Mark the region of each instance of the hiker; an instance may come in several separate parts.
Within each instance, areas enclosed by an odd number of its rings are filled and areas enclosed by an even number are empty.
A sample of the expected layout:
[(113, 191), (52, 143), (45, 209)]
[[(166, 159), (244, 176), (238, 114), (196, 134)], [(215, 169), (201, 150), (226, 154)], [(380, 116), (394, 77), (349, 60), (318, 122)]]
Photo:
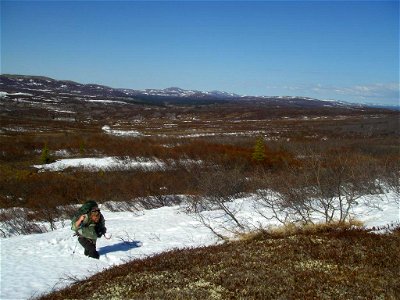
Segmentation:
[(92, 258), (99, 259), (99, 254), (96, 248), (96, 244), (97, 238), (99, 238), (106, 233), (105, 220), (103, 216), (100, 211), (96, 202), (91, 200), (83, 204), (76, 215), (72, 219), (71, 229), (73, 230), (78, 237), (79, 243), (83, 246), (84, 250), (84, 254)]

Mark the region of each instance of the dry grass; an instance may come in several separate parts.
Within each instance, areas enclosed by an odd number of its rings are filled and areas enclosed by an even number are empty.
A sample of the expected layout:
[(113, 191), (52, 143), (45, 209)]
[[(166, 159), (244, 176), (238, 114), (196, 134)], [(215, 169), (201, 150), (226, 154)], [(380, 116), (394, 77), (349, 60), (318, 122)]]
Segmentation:
[(241, 240), (207, 248), (175, 250), (143, 260), (134, 261), (118, 266), (77, 283), (66, 289), (41, 297), (40, 300), (55, 299), (398, 299), (400, 292), (400, 284), (398, 280), (400, 265), (400, 235), (395, 232), (384, 234), (374, 234), (360, 228), (356, 229), (346, 226), (338, 227), (333, 225), (299, 230), (295, 233), (290, 229), (289, 233), (273, 231), (256, 234)]

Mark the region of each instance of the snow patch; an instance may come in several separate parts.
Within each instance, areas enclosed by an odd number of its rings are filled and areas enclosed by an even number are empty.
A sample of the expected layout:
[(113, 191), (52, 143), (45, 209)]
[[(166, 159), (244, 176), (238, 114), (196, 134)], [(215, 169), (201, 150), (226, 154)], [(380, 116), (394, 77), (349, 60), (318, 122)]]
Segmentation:
[(123, 159), (115, 157), (104, 157), (100, 158), (79, 158), (61, 159), (49, 164), (37, 165), (32, 166), (43, 171), (62, 171), (68, 168), (81, 168), (85, 170), (94, 172), (102, 170), (116, 169), (120, 170), (139, 169), (150, 170), (161, 169), (164, 167), (164, 163), (158, 160), (148, 160), (141, 158), (137, 159), (127, 158)]
[(112, 128), (108, 125), (104, 125), (102, 128), (103, 131), (109, 134), (117, 136), (124, 136), (137, 137), (144, 136), (143, 134), (138, 131), (134, 130), (118, 130), (110, 129)]
[(33, 96), (32, 94), (28, 93), (16, 92), (18, 93), (9, 93), (0, 91), (0, 98), (4, 98), (8, 96), (22, 96), (20, 95), (29, 96)]

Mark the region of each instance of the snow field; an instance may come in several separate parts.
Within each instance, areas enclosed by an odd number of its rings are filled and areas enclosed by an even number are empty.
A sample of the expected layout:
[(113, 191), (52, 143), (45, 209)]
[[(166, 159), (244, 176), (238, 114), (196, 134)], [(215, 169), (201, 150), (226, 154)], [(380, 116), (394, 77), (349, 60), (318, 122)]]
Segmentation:
[[(64, 287), (73, 282), (74, 279), (81, 279), (132, 259), (139, 259), (176, 248), (195, 247), (211, 245), (219, 242), (216, 236), (201, 223), (198, 215), (186, 214), (183, 206), (176, 206), (133, 212), (113, 212), (101, 208), (106, 221), (107, 233), (112, 235), (110, 239), (100, 238), (97, 243), (97, 248), (100, 254), (100, 260), (88, 258), (83, 254), (83, 249), (78, 243), (69, 227), (70, 222), (66, 220), (66, 226), (50, 232), (0, 239), (1, 254), (0, 259), (0, 300), (26, 299)], [(386, 225), (400, 220), (399, 202), (394, 194), (365, 196), (353, 210), (352, 215), (369, 227)], [(162, 167), (160, 162), (134, 161), (129, 162), (106, 157), (102, 158), (62, 159), (52, 164), (35, 166), (43, 171), (59, 171), (69, 167), (82, 167), (93, 171), (112, 166), (130, 168), (138, 166), (152, 168)], [(228, 204), (229, 208), (237, 213), (235, 217), (249, 230), (270, 226), (279, 225), (276, 221), (267, 220), (259, 214), (254, 196), (248, 196), (234, 201)], [(212, 227), (220, 233), (233, 237), (234, 223), (221, 211), (203, 211), (201, 215), (204, 222)], [(374, 206), (364, 206), (364, 202), (374, 203)], [(272, 216), (271, 212), (263, 211), (263, 215)]]
[[(110, 240), (102, 238), (97, 241), (97, 248), (101, 255), (100, 260), (90, 259), (84, 256), (82, 247), (77, 243), (77, 239), (68, 226), (48, 233), (23, 236), (17, 236), (0, 240), (1, 252), (1, 299), (26, 299), (67, 285), (72, 282), (68, 278), (82, 278), (131, 259), (141, 258), (175, 248), (192, 247), (216, 243), (216, 238), (205, 228), (197, 226), (197, 222), (184, 213), (180, 212), (179, 207), (166, 207), (153, 210), (147, 210), (140, 213), (122, 212), (115, 213), (107, 211), (103, 211), (109, 233), (112, 235)], [(76, 246), (75, 255), (73, 253)]]
[[(97, 248), (101, 256), (99, 260), (91, 259), (84, 256), (83, 249), (77, 242), (67, 222), (67, 226), (47, 233), (13, 237), (0, 239), (1, 253), (1, 286), (0, 299), (27, 299), (50, 291), (55, 288), (61, 288), (71, 283), (73, 278), (80, 279), (129, 260), (143, 258), (176, 248), (195, 247), (210, 245), (217, 243), (218, 239), (211, 231), (201, 224), (195, 215), (184, 213), (182, 205), (135, 212), (112, 212), (102, 209), (108, 231), (112, 235), (110, 240), (102, 238), (97, 241)], [(400, 221), (399, 205), (393, 195), (389, 194), (384, 197), (375, 198), (380, 203), (379, 207), (371, 208), (360, 204), (354, 210), (354, 216), (358, 219), (365, 222), (366, 227), (379, 226)], [(237, 210), (237, 218), (250, 230), (262, 226), (277, 225), (277, 223), (269, 221), (259, 215), (254, 208), (255, 202), (253, 197), (240, 198), (229, 204), (232, 210)], [(203, 219), (219, 232), (229, 236), (234, 236), (228, 229), (233, 227), (232, 222), (220, 211), (202, 211)]]

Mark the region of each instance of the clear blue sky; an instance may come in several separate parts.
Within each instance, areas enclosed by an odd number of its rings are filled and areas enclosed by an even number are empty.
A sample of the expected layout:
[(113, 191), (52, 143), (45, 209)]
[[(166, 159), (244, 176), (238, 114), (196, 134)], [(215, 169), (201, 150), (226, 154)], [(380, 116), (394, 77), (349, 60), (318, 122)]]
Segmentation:
[(86, 83), (96, 83), (110, 86), (136, 89), (177, 87), (207, 91), (218, 90), (250, 95), (298, 95), (355, 102), (390, 104), (399, 104), (399, 1), (202, 1), (5, 1), (1, 0), (1, 73), (40, 75)]

